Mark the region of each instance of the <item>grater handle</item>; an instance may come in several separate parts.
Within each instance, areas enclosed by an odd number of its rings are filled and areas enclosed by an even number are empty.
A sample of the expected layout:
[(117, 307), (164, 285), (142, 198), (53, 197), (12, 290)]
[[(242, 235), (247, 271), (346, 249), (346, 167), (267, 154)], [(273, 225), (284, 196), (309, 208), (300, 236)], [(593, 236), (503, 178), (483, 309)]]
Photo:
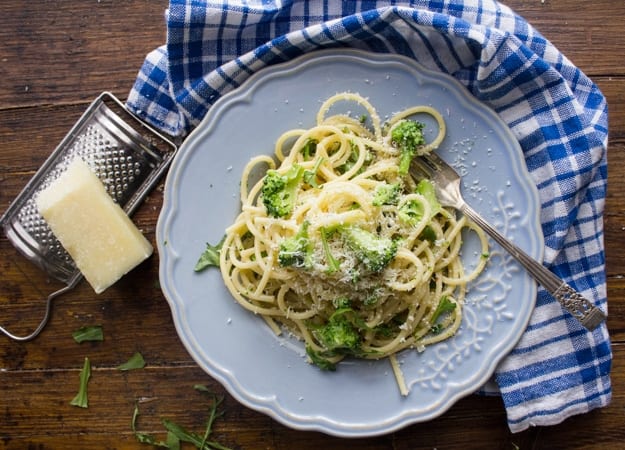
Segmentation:
[(13, 340), (21, 342), (25, 342), (33, 339), (40, 334), (40, 333), (46, 325), (50, 317), (52, 300), (62, 294), (74, 288), (82, 278), (82, 276), (78, 275), (66, 286), (52, 293), (47, 297), (44, 316), (39, 324), (33, 332), (25, 336), (18, 336), (10, 332), (4, 327), (0, 325), (0, 332)]

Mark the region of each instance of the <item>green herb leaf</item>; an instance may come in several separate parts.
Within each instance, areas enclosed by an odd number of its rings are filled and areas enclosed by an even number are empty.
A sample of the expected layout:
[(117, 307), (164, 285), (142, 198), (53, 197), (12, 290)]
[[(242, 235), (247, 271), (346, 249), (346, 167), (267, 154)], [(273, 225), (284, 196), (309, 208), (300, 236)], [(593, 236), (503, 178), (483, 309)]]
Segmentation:
[(318, 158), (312, 170), (305, 170), (304, 173), (303, 178), (306, 183), (315, 188), (319, 187), (319, 186), (316, 180), (317, 175), (320, 167), (324, 160), (324, 158)]
[(187, 431), (185, 428), (170, 420), (166, 419), (162, 419), (162, 423), (168, 431), (173, 434), (181, 441), (190, 443), (194, 444), (197, 448), (201, 448), (200, 446), (202, 441), (201, 437), (195, 433)]
[(436, 191), (432, 182), (426, 179), (421, 179), (418, 184), (416, 191), (422, 195), (426, 198), (430, 205), (431, 213), (430, 218), (434, 217), (437, 214), (442, 211), (442, 207), (436, 196)]
[(229, 449), (214, 441), (207, 441), (208, 434), (201, 436), (193, 432), (190, 432), (183, 427), (167, 419), (163, 419), (162, 422), (166, 429), (177, 437), (180, 441), (190, 443), (199, 449), (208, 449), (229, 450)]
[(173, 450), (180, 450), (180, 439), (173, 433), (169, 432), (167, 433), (166, 444), (168, 449)]
[(225, 235), (217, 245), (212, 245), (209, 243), (207, 243), (206, 248), (198, 260), (194, 268), (194, 271), (199, 272), (204, 270), (210, 267), (219, 267), (219, 255), (225, 239)]
[(310, 159), (315, 155), (318, 142), (316, 139), (313, 139), (309, 138), (307, 140), (302, 148), (302, 153), (304, 157), (305, 161)]
[[(132, 418), (131, 427), (136, 438), (139, 442), (172, 450), (180, 450), (180, 442), (185, 442), (190, 443), (200, 450), (232, 450), (216, 442), (208, 440), (212, 431), (212, 427), (215, 419), (222, 414), (217, 410), (224, 397), (217, 397), (211, 393), (213, 399), (210, 409), (205, 431), (203, 435), (188, 431), (183, 427), (173, 421), (166, 419), (161, 420), (167, 432), (167, 437), (166, 441), (157, 440), (154, 436), (147, 433), (138, 432), (136, 428), (136, 424), (139, 414), (139, 410), (136, 403)], [(204, 385), (198, 385), (193, 386), (197, 391), (210, 393)]]
[(340, 262), (332, 255), (328, 241), (328, 237), (330, 233), (325, 227), (320, 227), (320, 232), (322, 244), (326, 260), (328, 267), (326, 270), (327, 273), (332, 274), (340, 269)]
[(168, 442), (160, 441), (153, 436), (147, 433), (140, 432), (136, 432), (135, 435), (136, 439), (141, 443), (147, 444), (158, 447), (166, 448), (171, 450), (175, 450), (179, 449), (179, 445), (177, 448), (172, 446), (169, 442), (168, 438)]
[(336, 364), (327, 359), (313, 349), (309, 346), (306, 346), (306, 352), (312, 363), (318, 367), (323, 370), (332, 371), (336, 371)]
[[(176, 450), (176, 447), (171, 447), (169, 443), (157, 440), (155, 437), (147, 433), (139, 432), (136, 429), (136, 422), (139, 415), (139, 410), (137, 404), (135, 404), (131, 424), (131, 428), (138, 442), (151, 445), (170, 449), (171, 450)], [(168, 436), (168, 442), (169, 440), (169, 434)]]
[(449, 300), (447, 296), (443, 296), (440, 300), (438, 305), (431, 318), (430, 321), (433, 324), (430, 330), (432, 333), (436, 333), (440, 332), (442, 328), (441, 324), (436, 324), (440, 316), (445, 313), (452, 312), (456, 307), (456, 303)]
[(103, 335), (102, 326), (98, 325), (92, 326), (84, 326), (73, 332), (72, 335), (73, 339), (78, 343), (81, 343), (87, 341), (103, 341), (104, 337)]
[(77, 406), (83, 408), (88, 408), (87, 384), (91, 374), (91, 368), (89, 359), (85, 356), (84, 364), (79, 376), (80, 380), (79, 390), (76, 396), (71, 400), (70, 405)]
[(137, 352), (132, 355), (128, 361), (116, 367), (118, 370), (125, 371), (139, 369), (145, 367), (145, 361), (141, 353)]
[(209, 448), (213, 448), (219, 450), (229, 450), (229, 449), (214, 441), (207, 441), (212, 431), (213, 424), (217, 417), (221, 416), (224, 413), (217, 410), (225, 398), (221, 397), (218, 397), (210, 392), (206, 386), (197, 384), (193, 387), (200, 392), (208, 393), (213, 398), (209, 412), (209, 417), (207, 418), (205, 431), (199, 448), (203, 449), (205, 445), (209, 445)]
[(426, 240), (432, 243), (435, 243), (437, 239), (437, 236), (435, 231), (430, 225), (426, 225), (420, 234), (419, 237), (420, 240)]

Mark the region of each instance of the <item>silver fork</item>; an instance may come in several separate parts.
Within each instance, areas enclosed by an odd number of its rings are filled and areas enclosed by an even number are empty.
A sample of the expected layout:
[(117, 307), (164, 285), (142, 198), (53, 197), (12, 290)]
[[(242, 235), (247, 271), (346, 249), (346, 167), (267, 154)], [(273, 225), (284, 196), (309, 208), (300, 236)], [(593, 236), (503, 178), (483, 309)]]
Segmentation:
[(460, 191), (460, 184), (461, 178), (456, 171), (434, 152), (413, 159), (410, 169), (411, 175), (418, 179), (425, 177), (430, 179), (434, 184), (439, 201), (444, 205), (456, 208), (480, 227), (515, 258), (548, 292), (588, 330), (594, 330), (606, 317), (604, 313), (591, 302), (509, 240), (483, 218), (465, 202)]

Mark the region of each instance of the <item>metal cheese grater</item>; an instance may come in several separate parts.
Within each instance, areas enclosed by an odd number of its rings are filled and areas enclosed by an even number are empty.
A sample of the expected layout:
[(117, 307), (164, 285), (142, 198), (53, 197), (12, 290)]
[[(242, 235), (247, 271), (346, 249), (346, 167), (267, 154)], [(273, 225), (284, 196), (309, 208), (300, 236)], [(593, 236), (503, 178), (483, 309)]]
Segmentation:
[(16, 336), (0, 325), (0, 332), (15, 340), (25, 341), (36, 337), (45, 326), (49, 318), (52, 300), (59, 295), (75, 287), (83, 277), (72, 259), (55, 237), (35, 206), (35, 199), (39, 192), (45, 189), (64, 172), (71, 161), (78, 157), (85, 161), (104, 184), (109, 194), (129, 215), (133, 213), (166, 170), (177, 149), (173, 142), (144, 123), (126, 109), (122, 102), (108, 92), (104, 92), (93, 102), (0, 218), (0, 225), (11, 244), (29, 260), (41, 268), (51, 277), (63, 283), (64, 287), (50, 294), (47, 298), (44, 317), (38, 327), (28, 336)]

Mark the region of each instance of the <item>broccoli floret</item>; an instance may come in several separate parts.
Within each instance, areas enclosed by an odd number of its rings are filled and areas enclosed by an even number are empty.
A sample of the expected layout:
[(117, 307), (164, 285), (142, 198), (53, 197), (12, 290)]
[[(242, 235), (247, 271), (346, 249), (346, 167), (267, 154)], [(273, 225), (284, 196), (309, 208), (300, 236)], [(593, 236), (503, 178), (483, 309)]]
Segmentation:
[(268, 170), (264, 178), (261, 191), (263, 202), (269, 214), (270, 215), (277, 218), (286, 217), (290, 215), (293, 209), (296, 198), (296, 191), (298, 186), (302, 180), (304, 173), (304, 169), (295, 163), (286, 173), (281, 174), (276, 170)]
[(424, 213), (424, 208), (422, 202), (418, 200), (414, 199), (410, 199), (404, 202), (398, 209), (398, 216), (401, 221), (409, 225), (414, 225), (421, 221), (423, 217)]
[[(324, 350), (319, 352), (314, 351), (310, 346), (306, 346), (306, 352), (313, 363), (323, 370), (336, 370), (336, 364), (327, 358), (343, 355), (356, 355), (362, 353), (360, 348), (362, 340), (357, 327), (352, 322), (348, 316), (353, 310), (349, 307), (341, 307), (334, 312), (325, 324), (316, 326), (314, 332), (315, 335)], [(337, 300), (337, 304), (343, 305), (349, 303), (349, 300), (342, 298)]]
[(399, 197), (401, 190), (399, 183), (395, 183), (391, 184), (384, 183), (377, 186), (374, 192), (373, 197), (373, 202), (372, 202), (374, 206), (391, 205), (395, 205), (398, 203)]
[(356, 226), (346, 226), (339, 229), (347, 245), (356, 255), (359, 260), (372, 272), (380, 272), (390, 263), (397, 253), (397, 243), (391, 239), (378, 236), (373, 233)]
[(357, 328), (352, 323), (345, 313), (352, 310), (348, 308), (344, 308), (338, 310), (332, 314), (325, 325), (316, 330), (316, 335), (321, 345), (331, 352), (352, 353), (358, 351), (361, 342), (361, 338)]
[[(424, 211), (424, 207), (421, 201), (413, 199), (411, 199), (400, 206), (398, 210), (398, 216), (401, 221), (410, 225), (414, 225), (423, 219)], [(426, 218), (429, 220), (441, 211), (442, 208), (436, 196), (435, 189), (431, 182), (429, 180), (423, 179), (417, 184), (416, 192), (422, 195), (430, 206), (430, 217)], [(434, 230), (429, 230), (430, 236)]]
[(313, 246), (310, 240), (308, 232), (309, 222), (305, 220), (298, 231), (294, 236), (285, 239), (280, 243), (280, 247), (278, 255), (278, 261), (281, 267), (291, 266), (299, 268), (307, 268), (312, 266), (312, 252)]
[(407, 175), (411, 160), (417, 155), (419, 147), (425, 144), (425, 140), (423, 134), (423, 130), (424, 124), (411, 120), (403, 120), (391, 131), (391, 141), (394, 146), (400, 150), (400, 159), (398, 171), (400, 175)]

